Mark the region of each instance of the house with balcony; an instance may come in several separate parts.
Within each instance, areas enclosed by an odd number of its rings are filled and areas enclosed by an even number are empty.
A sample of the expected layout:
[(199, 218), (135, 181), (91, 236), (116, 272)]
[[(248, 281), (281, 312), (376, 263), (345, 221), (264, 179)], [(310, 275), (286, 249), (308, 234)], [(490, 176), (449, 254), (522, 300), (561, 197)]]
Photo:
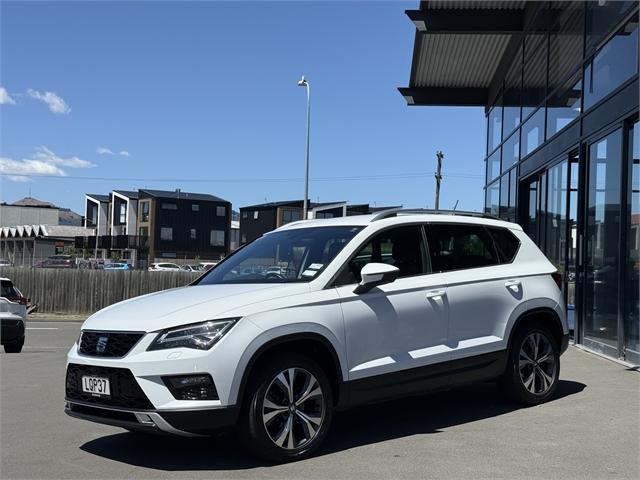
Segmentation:
[(184, 192), (179, 189), (172, 191), (141, 189), (137, 191), (115, 190), (108, 195), (85, 194), (86, 214), (85, 225), (89, 228), (96, 228), (99, 235), (82, 240), (83, 247), (93, 252), (95, 257), (104, 259), (115, 258), (124, 260), (142, 269), (154, 262), (171, 259), (176, 261), (217, 260), (227, 255), (231, 248), (231, 202), (209, 194)]

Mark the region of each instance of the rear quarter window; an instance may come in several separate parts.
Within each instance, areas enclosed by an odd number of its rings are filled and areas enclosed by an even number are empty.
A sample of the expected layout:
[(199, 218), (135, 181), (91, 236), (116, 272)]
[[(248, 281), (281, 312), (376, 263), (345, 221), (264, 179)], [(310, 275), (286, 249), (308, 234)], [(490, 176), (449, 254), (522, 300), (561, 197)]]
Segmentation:
[(506, 228), (488, 227), (488, 229), (496, 245), (501, 263), (511, 263), (514, 259), (520, 247), (520, 242), (518, 238)]
[(499, 264), (500, 262), (494, 241), (482, 225), (464, 224), (444, 223), (440, 224), (428, 224), (428, 232), (430, 253), (432, 257), (432, 262), (435, 271), (449, 271), (485, 267)]

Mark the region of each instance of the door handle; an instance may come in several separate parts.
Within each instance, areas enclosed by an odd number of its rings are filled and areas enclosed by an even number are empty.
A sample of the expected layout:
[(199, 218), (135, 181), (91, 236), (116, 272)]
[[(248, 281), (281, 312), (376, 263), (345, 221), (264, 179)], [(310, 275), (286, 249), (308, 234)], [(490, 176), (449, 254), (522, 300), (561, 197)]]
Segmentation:
[(521, 280), (509, 280), (505, 282), (505, 287), (506, 287), (516, 292), (520, 289), (521, 284)]
[(431, 298), (440, 298), (445, 296), (447, 291), (443, 290), (431, 290), (426, 293), (426, 298), (430, 299)]

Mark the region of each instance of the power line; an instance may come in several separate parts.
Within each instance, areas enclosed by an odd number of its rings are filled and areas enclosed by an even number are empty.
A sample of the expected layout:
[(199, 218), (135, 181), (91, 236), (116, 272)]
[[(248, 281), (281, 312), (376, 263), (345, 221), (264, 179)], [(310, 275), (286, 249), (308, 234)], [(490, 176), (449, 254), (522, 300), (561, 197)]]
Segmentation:
[[(277, 183), (300, 182), (302, 178), (287, 177), (279, 178), (217, 178), (213, 179), (201, 178), (151, 178), (129, 177), (106, 177), (84, 176), (67, 176), (44, 174), (28, 174), (16, 172), (1, 172), (0, 176), (5, 177), (38, 178), (45, 178), (75, 180), (98, 181), (121, 181), (144, 182), (173, 183)], [(320, 182), (329, 181), (355, 181), (378, 180), (406, 179), (431, 177), (433, 173), (418, 172), (416, 173), (342, 176), (320, 177), (311, 178), (312, 181)], [(460, 173), (449, 173), (442, 178), (479, 179), (483, 179), (484, 175), (479, 175)]]

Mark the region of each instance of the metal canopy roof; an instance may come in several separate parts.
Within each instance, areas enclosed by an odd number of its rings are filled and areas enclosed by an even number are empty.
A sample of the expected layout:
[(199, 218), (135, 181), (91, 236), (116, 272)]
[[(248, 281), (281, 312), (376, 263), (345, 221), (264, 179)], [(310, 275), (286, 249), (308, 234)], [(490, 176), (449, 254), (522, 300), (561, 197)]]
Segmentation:
[(490, 98), (492, 82), (505, 61), (503, 57), (511, 57), (514, 45), (518, 41), (534, 2), (518, 1), (422, 1), (419, 10), (410, 10), (406, 12), (416, 27), (416, 33), (409, 87), (398, 89), (409, 105), (474, 106), (486, 106)]

